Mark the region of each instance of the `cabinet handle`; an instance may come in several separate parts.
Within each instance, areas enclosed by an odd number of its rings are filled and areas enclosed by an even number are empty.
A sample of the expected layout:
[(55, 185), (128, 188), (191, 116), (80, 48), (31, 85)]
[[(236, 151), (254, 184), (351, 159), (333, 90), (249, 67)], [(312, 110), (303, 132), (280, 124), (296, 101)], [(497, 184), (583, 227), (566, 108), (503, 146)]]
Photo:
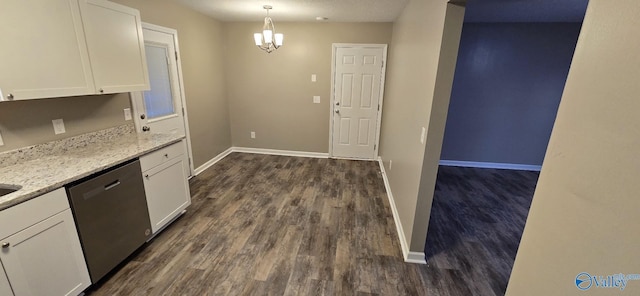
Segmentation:
[(145, 177), (146, 178), (148, 179), (150, 177), (149, 174), (146, 174)]
[(168, 154), (164, 154), (164, 155), (167, 159), (169, 157)]
[(3, 243), (2, 244), (2, 248), (6, 248), (5, 249), (9, 247), (10, 245), (10, 243), (9, 242), (5, 242)]
[(100, 89), (99, 90), (100, 93), (104, 93), (104, 91), (102, 88)]
[(13, 100), (14, 99), (14, 95), (10, 93), (10, 95), (9, 93), (7, 97), (8, 99), (9, 100)]

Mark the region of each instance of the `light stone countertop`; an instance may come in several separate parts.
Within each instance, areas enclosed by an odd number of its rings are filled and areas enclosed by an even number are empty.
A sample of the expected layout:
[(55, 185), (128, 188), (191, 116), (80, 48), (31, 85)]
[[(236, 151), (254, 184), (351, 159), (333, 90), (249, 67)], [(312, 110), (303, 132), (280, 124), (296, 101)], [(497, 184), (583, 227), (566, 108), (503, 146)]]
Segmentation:
[(185, 137), (181, 135), (136, 133), (131, 125), (123, 126), (53, 142), (37, 145), (0, 154), (0, 186), (23, 186), (17, 191), (0, 197), (0, 211), (61, 187), (72, 182), (182, 140)]

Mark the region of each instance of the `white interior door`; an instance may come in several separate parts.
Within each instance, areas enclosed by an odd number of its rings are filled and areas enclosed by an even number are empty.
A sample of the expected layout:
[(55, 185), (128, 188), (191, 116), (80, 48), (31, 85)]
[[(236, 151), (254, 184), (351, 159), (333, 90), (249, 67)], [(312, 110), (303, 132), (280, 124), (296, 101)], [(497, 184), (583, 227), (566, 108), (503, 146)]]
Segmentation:
[(185, 156), (184, 163), (190, 165), (186, 169), (188, 177), (192, 175), (193, 169), (188, 128), (184, 103), (184, 94), (182, 87), (180, 68), (178, 61), (177, 34), (175, 30), (148, 24), (143, 24), (143, 31), (147, 64), (149, 74), (150, 90), (142, 92), (135, 92), (131, 95), (138, 132), (167, 133), (186, 135), (185, 147), (188, 152)]
[(334, 58), (332, 120), (331, 156), (340, 158), (375, 159), (377, 154), (377, 146), (379, 135), (380, 114), (384, 81), (384, 61), (386, 57), (386, 45), (334, 45)]

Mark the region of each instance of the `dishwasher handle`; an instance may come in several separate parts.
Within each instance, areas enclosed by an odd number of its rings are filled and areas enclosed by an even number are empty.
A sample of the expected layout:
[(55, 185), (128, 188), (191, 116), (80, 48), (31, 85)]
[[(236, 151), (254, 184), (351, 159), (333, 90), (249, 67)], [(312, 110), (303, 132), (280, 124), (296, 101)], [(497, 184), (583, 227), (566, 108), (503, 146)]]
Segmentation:
[(104, 186), (104, 191), (107, 191), (111, 189), (116, 187), (122, 183), (118, 180), (115, 180), (115, 181), (109, 184)]

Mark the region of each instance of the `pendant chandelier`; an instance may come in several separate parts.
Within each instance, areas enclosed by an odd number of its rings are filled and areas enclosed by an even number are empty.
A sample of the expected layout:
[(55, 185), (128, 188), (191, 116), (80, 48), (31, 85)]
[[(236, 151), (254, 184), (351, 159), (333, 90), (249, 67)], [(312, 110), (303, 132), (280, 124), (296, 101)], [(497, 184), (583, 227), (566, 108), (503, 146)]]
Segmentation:
[(275, 29), (274, 24), (269, 15), (269, 11), (273, 7), (269, 5), (264, 5), (263, 7), (266, 11), (266, 17), (264, 18), (264, 22), (263, 29), (262, 33), (254, 33), (254, 39), (256, 46), (268, 53), (272, 52), (279, 48), (283, 43), (283, 33), (275, 33)]

